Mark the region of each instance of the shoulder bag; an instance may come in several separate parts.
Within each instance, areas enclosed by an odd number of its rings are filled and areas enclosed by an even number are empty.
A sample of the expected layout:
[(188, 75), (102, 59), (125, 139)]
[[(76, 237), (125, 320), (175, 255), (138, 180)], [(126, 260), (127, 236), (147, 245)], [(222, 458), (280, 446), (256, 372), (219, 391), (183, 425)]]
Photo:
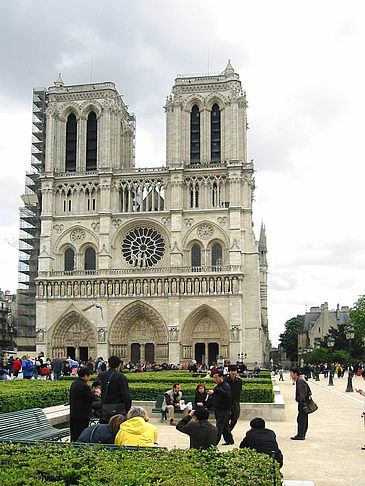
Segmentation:
[[(103, 423), (108, 423), (111, 417), (117, 414), (121, 414), (125, 416), (126, 415), (126, 411), (125, 404), (123, 403), (117, 403), (107, 404), (103, 403), (101, 409), (101, 418), (100, 422)], [(107, 383), (106, 389), (103, 401), (106, 399), (110, 382), (114, 374), (115, 373), (112, 373)]]
[(303, 405), (303, 412), (306, 414), (310, 414), (316, 411), (318, 408), (317, 404), (314, 402), (311, 396), (309, 396), (305, 401)]

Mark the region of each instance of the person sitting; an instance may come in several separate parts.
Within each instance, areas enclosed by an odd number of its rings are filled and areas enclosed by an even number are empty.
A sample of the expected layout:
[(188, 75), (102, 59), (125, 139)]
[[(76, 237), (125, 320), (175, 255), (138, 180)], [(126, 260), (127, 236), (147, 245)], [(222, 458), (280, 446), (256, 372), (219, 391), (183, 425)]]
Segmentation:
[(198, 384), (196, 388), (194, 401), (193, 406), (194, 404), (194, 408), (201, 407), (206, 407), (207, 405), (208, 399), (209, 397), (207, 393), (206, 388), (204, 384)]
[(116, 434), (118, 433), (120, 425), (125, 421), (125, 416), (118, 414), (111, 417), (108, 424), (97, 424), (90, 426), (83, 430), (77, 440), (78, 443), (89, 443), (110, 444), (114, 444)]
[(251, 429), (247, 432), (245, 437), (240, 444), (240, 448), (248, 448), (255, 449), (257, 452), (264, 453), (271, 456), (273, 451), (275, 451), (275, 459), (279, 464), (281, 469), (283, 462), (283, 457), (276, 440), (276, 435), (272, 430), (265, 428), (265, 421), (261, 418), (257, 417), (252, 419), (250, 423)]
[(153, 425), (149, 423), (149, 419), (145, 410), (140, 407), (132, 407), (127, 414), (127, 420), (121, 424), (118, 432), (115, 438), (115, 445), (133, 446), (152, 447), (157, 440), (158, 434), (158, 429)]
[[(217, 427), (212, 424), (208, 421), (209, 415), (209, 411), (204, 407), (198, 407), (194, 410), (193, 410), (177, 424), (176, 429), (181, 432), (190, 436), (190, 448), (199, 449), (209, 449), (209, 447), (216, 445), (218, 431)], [(190, 421), (194, 417), (196, 421)]]
[[(168, 390), (164, 395), (164, 400), (162, 404), (162, 422), (166, 415), (166, 410), (168, 413), (168, 417), (170, 421), (170, 425), (176, 426), (174, 418), (174, 410), (180, 410), (182, 405), (181, 401), (182, 399), (182, 394), (180, 384), (175, 383), (172, 390)], [(185, 406), (183, 409), (183, 417), (188, 416), (188, 408)]]

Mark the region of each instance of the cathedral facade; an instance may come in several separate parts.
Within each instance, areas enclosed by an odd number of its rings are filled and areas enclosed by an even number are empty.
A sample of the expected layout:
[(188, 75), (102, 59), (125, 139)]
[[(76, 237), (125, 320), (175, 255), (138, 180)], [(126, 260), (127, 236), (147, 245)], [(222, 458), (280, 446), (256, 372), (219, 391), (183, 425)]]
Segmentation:
[(262, 226), (259, 242), (255, 240), (252, 221), (252, 205), (254, 186), (254, 169), (246, 154), (246, 98), (238, 75), (229, 63), (220, 75), (177, 77), (171, 93), (166, 100), (166, 166), (154, 168), (136, 168), (134, 162), (135, 121), (112, 82), (66, 86), (60, 76), (47, 91), (45, 154), (45, 166), (40, 178), (42, 207), (41, 212), (40, 249), (36, 282), (36, 331), (37, 351), (44, 351), (46, 356), (70, 356), (83, 360), (89, 357), (117, 355), (124, 361), (186, 363), (194, 360), (211, 364), (221, 355), (232, 362), (243, 359), (248, 363), (268, 363), (267, 270), (265, 230)]

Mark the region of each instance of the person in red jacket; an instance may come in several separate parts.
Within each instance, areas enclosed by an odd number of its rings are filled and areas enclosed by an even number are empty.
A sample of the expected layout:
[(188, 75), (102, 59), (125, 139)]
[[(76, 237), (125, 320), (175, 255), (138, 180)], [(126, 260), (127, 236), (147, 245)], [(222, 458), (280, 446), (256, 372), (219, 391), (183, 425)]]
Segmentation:
[(19, 373), (20, 372), (22, 368), (22, 364), (20, 359), (18, 357), (14, 360), (13, 367), (14, 373), (14, 377), (17, 378)]

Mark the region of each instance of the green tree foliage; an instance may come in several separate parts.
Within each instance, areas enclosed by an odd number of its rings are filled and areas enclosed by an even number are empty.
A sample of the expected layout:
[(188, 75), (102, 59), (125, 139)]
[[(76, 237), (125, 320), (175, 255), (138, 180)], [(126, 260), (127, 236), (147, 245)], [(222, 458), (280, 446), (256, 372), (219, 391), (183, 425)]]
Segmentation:
[(350, 319), (351, 323), (355, 330), (355, 341), (360, 343), (365, 336), (365, 295), (361, 295), (350, 311)]
[[(328, 333), (325, 337), (323, 341), (323, 346), (326, 346), (328, 336), (334, 337), (335, 341), (333, 352), (333, 361), (336, 360), (345, 365), (348, 361), (349, 342), (346, 338), (346, 329), (348, 325), (343, 324), (335, 328), (331, 327)], [(355, 338), (352, 342), (352, 350), (351, 354), (353, 358), (361, 360), (364, 355), (363, 344), (361, 340), (357, 339), (355, 334)], [(337, 351), (340, 354), (336, 354)]]
[(296, 362), (298, 359), (298, 334), (299, 330), (303, 324), (304, 320), (304, 315), (298, 315), (290, 319), (285, 323), (285, 332), (279, 335), (279, 339), (280, 343), (285, 350), (288, 357), (291, 361)]

